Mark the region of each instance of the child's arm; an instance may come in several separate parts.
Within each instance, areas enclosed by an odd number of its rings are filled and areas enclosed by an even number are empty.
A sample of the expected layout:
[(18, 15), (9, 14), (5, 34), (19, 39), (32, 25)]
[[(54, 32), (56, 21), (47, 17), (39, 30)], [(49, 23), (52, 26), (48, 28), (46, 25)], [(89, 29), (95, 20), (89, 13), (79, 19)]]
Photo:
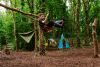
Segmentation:
[(44, 22), (47, 23), (47, 18), (48, 20), (49, 13), (48, 13), (45, 18)]

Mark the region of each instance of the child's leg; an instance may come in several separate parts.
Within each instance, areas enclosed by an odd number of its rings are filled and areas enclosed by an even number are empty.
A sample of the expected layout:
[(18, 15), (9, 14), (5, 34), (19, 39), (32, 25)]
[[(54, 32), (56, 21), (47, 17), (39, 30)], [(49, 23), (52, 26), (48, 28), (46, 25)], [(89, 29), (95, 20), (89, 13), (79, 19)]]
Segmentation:
[(58, 20), (60, 21), (50, 21), (47, 26), (50, 27), (54, 27), (52, 26), (62, 28), (63, 26), (62, 22), (63, 24), (62, 20)]
[(62, 20), (59, 20), (55, 21), (55, 23), (61, 24), (62, 22)]
[(46, 25), (49, 27), (53, 27), (54, 25), (54, 21), (53, 20), (51, 21)]

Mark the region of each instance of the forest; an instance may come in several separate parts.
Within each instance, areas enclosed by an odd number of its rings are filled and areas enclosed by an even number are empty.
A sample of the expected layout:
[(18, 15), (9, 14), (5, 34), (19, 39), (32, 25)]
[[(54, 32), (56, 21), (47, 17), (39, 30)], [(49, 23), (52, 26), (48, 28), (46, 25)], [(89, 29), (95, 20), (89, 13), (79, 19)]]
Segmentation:
[(100, 60), (99, 56), (100, 52), (100, 0), (0, 0), (0, 67), (99, 67), (100, 65)]

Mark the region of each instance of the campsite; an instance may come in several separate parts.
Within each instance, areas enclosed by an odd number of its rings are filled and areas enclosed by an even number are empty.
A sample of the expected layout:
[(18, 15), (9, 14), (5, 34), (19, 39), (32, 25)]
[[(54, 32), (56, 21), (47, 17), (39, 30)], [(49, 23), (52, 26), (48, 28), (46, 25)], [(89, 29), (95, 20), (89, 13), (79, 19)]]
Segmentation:
[(0, 67), (100, 67), (100, 0), (0, 0)]

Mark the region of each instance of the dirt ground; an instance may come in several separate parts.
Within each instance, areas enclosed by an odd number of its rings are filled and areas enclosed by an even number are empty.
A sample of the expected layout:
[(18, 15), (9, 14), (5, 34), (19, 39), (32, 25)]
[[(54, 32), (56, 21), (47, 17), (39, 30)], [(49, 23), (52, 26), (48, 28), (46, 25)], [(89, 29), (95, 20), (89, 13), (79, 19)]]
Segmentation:
[(72, 49), (60, 50), (52, 51), (48, 51), (46, 52), (46, 56), (34, 56), (34, 52), (12, 52), (11, 55), (6, 55), (1, 53), (0, 56), (1, 54), (0, 59), (0, 67), (100, 67), (100, 58), (93, 58), (93, 48), (79, 48), (81, 49), (77, 48), (78, 49), (74, 48), (70, 48)]

